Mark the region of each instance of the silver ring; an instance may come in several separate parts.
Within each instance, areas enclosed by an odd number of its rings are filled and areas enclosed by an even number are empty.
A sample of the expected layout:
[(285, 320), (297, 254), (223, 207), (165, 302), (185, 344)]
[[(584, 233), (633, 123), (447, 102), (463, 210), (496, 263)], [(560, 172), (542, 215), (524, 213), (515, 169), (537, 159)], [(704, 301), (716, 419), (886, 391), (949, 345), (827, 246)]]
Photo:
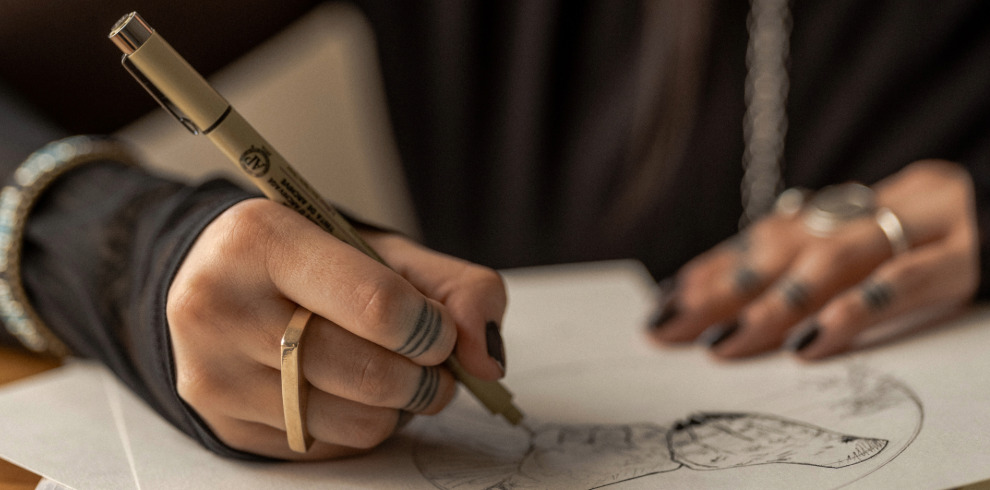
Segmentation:
[(796, 187), (792, 187), (782, 192), (777, 198), (774, 204), (774, 212), (781, 215), (789, 217), (797, 215), (802, 209), (810, 194), (808, 190)]
[(884, 207), (877, 210), (875, 216), (875, 220), (887, 239), (895, 256), (910, 250), (910, 244), (907, 238), (902, 224), (900, 220), (889, 208)]
[(864, 185), (855, 182), (827, 187), (818, 192), (808, 203), (803, 219), (803, 223), (806, 230), (815, 236), (826, 237), (832, 235), (836, 230), (850, 221), (872, 214), (876, 211), (875, 191)]

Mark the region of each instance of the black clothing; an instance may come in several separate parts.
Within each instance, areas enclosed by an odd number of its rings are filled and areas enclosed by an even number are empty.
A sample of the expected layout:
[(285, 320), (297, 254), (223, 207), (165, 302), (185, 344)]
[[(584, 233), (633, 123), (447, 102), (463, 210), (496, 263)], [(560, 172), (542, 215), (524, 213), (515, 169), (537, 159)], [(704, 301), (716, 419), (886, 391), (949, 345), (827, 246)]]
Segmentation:
[[(603, 219), (627, 168), (628, 146), (638, 33), (636, 8), (615, 9), (615, 2), (501, 2), (495, 6), (478, 2), (435, 2), (369, 6), (368, 12), (378, 31), (385, 80), (398, 143), (428, 246), (497, 267), (634, 256), (643, 260), (657, 277), (668, 276), (681, 264), (735, 232), (741, 211), (741, 192), (747, 2), (716, 2), (699, 111), (684, 162), (679, 165), (674, 184), (640, 221), (616, 231)], [(976, 19), (990, 12), (986, 2), (840, 2), (794, 2), (787, 135), (784, 172), (786, 185), (816, 188), (851, 179), (871, 184), (919, 158), (943, 158), (967, 164), (977, 182), (986, 253), (990, 177), (990, 92), (984, 89), (990, 77), (990, 31)]]
[[(626, 185), (633, 165), (629, 148), (636, 97), (642, 17), (639, 2), (545, 0), (509, 2), (423, 0), (419, 2), (359, 1), (375, 29), (396, 138), (427, 245), (493, 267), (631, 257), (641, 258), (658, 278), (672, 274), (682, 263), (736, 232), (739, 218), (747, 3), (715, 1), (696, 111), (683, 160), (676, 165), (672, 180), (636, 221), (611, 230), (608, 219), (613, 196)], [(945, 158), (965, 164), (975, 180), (981, 239), (981, 298), (990, 295), (990, 95), (990, 32), (980, 19), (990, 18), (990, 3), (974, 0), (919, 2), (832, 0), (794, 2), (785, 168), (785, 184), (814, 188), (851, 179), (872, 183), (921, 158)], [(222, 446), (176, 395), (163, 299), (174, 272), (199, 231), (217, 214), (249, 194), (221, 181), (186, 187), (108, 162), (71, 171), (46, 194), (29, 220), (23, 263), (26, 288), (48, 325), (79, 354), (100, 359), (172, 423), (220, 454), (246, 456)], [(58, 67), (22, 61), (27, 68), (0, 67), (0, 75), (56, 124), (39, 124), (33, 140), (0, 157), (5, 176), (19, 164), (12, 156), (40, 143), (37, 135), (58, 136), (60, 126), (72, 132), (108, 132), (150, 107), (145, 93), (126, 77), (113, 92), (93, 82), (104, 76), (125, 77), (110, 46), (98, 57), (114, 59), (104, 74), (80, 70), (79, 81), (56, 78), (66, 66), (88, 65), (94, 53), (61, 54)], [(276, 24), (291, 19), (307, 2), (290, 2), (292, 6), (254, 32), (215, 16), (216, 33), (256, 33), (238, 42), (242, 48), (257, 42)], [(99, 40), (120, 13), (93, 2), (86, 10)], [(98, 117), (84, 117), (91, 108), (79, 101), (121, 101)], [(172, 10), (144, 15), (165, 33)], [(45, 80), (49, 90), (30, 89), (28, 80)], [(0, 50), (11, 50), (10, 41), (0, 28)], [(0, 149), (8, 145), (13, 131), (0, 132)], [(184, 36), (168, 34), (178, 47)], [(210, 36), (206, 28), (189, 35)]]

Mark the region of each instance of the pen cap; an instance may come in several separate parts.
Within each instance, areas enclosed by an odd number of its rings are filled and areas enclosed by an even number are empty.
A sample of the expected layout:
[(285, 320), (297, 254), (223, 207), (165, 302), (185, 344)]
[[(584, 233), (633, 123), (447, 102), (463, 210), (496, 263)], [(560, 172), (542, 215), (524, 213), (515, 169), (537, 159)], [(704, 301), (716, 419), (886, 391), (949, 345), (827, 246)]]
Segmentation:
[(156, 32), (137, 14), (137, 13), (133, 12), (121, 18), (113, 28), (109, 37), (124, 53), (122, 63), (161, 105), (176, 117), (194, 134), (207, 133), (219, 122), (230, 107), (228, 102)]
[(143, 44), (155, 32), (136, 12), (132, 12), (119, 19), (112, 29), (109, 37), (125, 54), (130, 54)]

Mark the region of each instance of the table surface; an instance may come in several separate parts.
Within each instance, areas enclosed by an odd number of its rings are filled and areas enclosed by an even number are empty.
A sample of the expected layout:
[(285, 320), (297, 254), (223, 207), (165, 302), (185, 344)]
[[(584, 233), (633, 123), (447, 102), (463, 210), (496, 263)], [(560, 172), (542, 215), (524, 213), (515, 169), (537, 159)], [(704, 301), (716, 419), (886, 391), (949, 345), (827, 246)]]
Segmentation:
[[(34, 356), (24, 352), (5, 347), (0, 347), (0, 386), (57, 367), (60, 363), (53, 359)], [(41, 477), (0, 458), (0, 490), (31, 490), (35, 489)]]

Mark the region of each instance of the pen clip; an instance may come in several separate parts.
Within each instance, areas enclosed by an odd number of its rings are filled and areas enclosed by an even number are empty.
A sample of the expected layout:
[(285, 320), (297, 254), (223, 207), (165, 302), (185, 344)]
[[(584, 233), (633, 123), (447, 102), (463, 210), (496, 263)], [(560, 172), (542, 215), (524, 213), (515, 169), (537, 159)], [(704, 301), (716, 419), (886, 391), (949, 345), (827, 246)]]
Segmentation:
[(121, 64), (156, 101), (194, 135), (199, 135), (204, 133), (160, 91), (129, 61), (129, 55), (122, 55)]

